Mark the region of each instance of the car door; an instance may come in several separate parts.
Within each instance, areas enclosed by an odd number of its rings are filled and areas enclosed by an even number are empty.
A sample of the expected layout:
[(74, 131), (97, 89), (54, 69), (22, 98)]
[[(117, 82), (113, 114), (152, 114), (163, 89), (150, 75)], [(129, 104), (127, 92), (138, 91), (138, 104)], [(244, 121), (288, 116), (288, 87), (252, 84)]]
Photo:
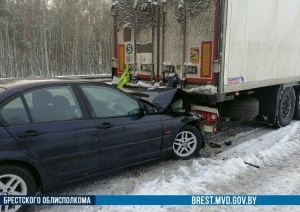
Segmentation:
[(38, 88), (24, 92), (20, 95), (11, 99), (1, 106), (0, 111), (1, 118), (6, 128), (23, 147), (24, 147), (36, 157), (48, 172), (51, 176), (60, 176), (92, 170), (98, 168), (99, 158), (99, 140), (98, 133), (92, 120), (88, 118), (87, 113), (80, 103), (70, 85), (57, 86)]
[(119, 166), (137, 163), (160, 155), (162, 144), (162, 125), (158, 115), (148, 115), (137, 116), (131, 115), (136, 111), (141, 111), (140, 106), (136, 100), (122, 92), (109, 86), (101, 85), (91, 85), (83, 84), (79, 86), (82, 91), (82, 95), (84, 95), (90, 106), (89, 110), (98, 130), (100, 138), (100, 163), (102, 168), (106, 169)]

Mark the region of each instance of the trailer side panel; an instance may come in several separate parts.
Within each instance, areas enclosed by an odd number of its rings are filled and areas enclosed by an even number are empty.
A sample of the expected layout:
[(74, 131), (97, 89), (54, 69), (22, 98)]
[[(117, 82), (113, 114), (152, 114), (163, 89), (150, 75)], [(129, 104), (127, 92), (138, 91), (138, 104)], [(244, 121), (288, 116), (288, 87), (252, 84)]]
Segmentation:
[(300, 80), (300, 30), (298, 26), (300, 22), (300, 1), (296, 0), (228, 0), (228, 7), (227, 16), (226, 39), (224, 73), (224, 92), (230, 92), (268, 86), (271, 85), (295, 82)]

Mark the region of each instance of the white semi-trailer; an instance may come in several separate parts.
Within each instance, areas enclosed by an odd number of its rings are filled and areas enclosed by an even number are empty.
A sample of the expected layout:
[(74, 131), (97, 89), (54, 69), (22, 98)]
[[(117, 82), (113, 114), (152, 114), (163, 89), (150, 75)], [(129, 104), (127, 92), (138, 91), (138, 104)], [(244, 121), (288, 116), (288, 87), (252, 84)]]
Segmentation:
[(176, 85), (172, 77), (178, 75), (181, 84), (189, 93), (189, 100), (194, 103), (193, 109), (211, 121), (204, 128), (209, 131), (214, 130), (217, 115), (222, 117), (245, 118), (256, 118), (279, 127), (288, 125), (293, 118), (300, 119), (300, 4), (300, 0), (131, 0), (123, 1), (113, 1), (112, 11), (115, 27), (115, 58), (117, 59), (118, 67), (115, 74), (120, 75), (124, 70), (125, 63), (131, 66), (131, 74), (141, 80), (161, 81), (166, 82), (170, 85)]

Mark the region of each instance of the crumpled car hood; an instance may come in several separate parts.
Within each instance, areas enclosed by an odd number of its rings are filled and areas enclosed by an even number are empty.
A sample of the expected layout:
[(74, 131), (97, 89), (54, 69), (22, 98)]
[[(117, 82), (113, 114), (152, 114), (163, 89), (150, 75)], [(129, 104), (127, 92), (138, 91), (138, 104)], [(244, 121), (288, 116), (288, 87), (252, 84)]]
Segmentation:
[(141, 95), (140, 98), (141, 98), (149, 102), (154, 105), (158, 112), (165, 112), (169, 111), (170, 112), (174, 112), (175, 109), (187, 110), (188, 109), (187, 98), (186, 94), (182, 89), (178, 88), (173, 88), (171, 89), (158, 89), (148, 90), (142, 93), (147, 95), (147, 97)]

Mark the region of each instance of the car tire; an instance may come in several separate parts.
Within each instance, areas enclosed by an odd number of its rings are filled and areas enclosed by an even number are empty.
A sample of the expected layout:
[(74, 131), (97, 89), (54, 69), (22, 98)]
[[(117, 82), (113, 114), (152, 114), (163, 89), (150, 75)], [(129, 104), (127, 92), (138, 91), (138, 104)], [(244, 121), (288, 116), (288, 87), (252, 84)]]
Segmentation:
[[(13, 165), (3, 165), (5, 166), (0, 166), (0, 180), (1, 184), (0, 189), (0, 195), (22, 195), (35, 194), (36, 192), (36, 183), (34, 179), (34, 178), (29, 171), (21, 167)], [(16, 211), (20, 212), (25, 211), (27, 210), (29, 206), (13, 205), (5, 206), (3, 205), (0, 211), (4, 210), (5, 211)], [(4, 208), (7, 207), (9, 208)]]
[(295, 107), (294, 117), (292, 117), (296, 120), (300, 120), (300, 90), (299, 90), (294, 94), (296, 94)]
[(289, 125), (293, 118), (295, 110), (295, 104), (296, 98), (294, 89), (291, 87), (290, 87), (283, 90), (280, 96), (277, 112), (276, 117), (276, 121), (275, 126), (279, 128), (282, 127)]
[(253, 98), (251, 98), (247, 99), (233, 100), (226, 102), (223, 103), (220, 112), (221, 110), (221, 116), (224, 117), (234, 118), (243, 119), (251, 119), (256, 117), (259, 113), (259, 102), (257, 99)]
[(195, 127), (194, 126), (186, 125), (179, 131), (174, 140), (173, 145), (173, 152), (174, 156), (178, 159), (187, 160), (197, 156), (203, 143), (203, 139), (201, 134), (199, 130)]

